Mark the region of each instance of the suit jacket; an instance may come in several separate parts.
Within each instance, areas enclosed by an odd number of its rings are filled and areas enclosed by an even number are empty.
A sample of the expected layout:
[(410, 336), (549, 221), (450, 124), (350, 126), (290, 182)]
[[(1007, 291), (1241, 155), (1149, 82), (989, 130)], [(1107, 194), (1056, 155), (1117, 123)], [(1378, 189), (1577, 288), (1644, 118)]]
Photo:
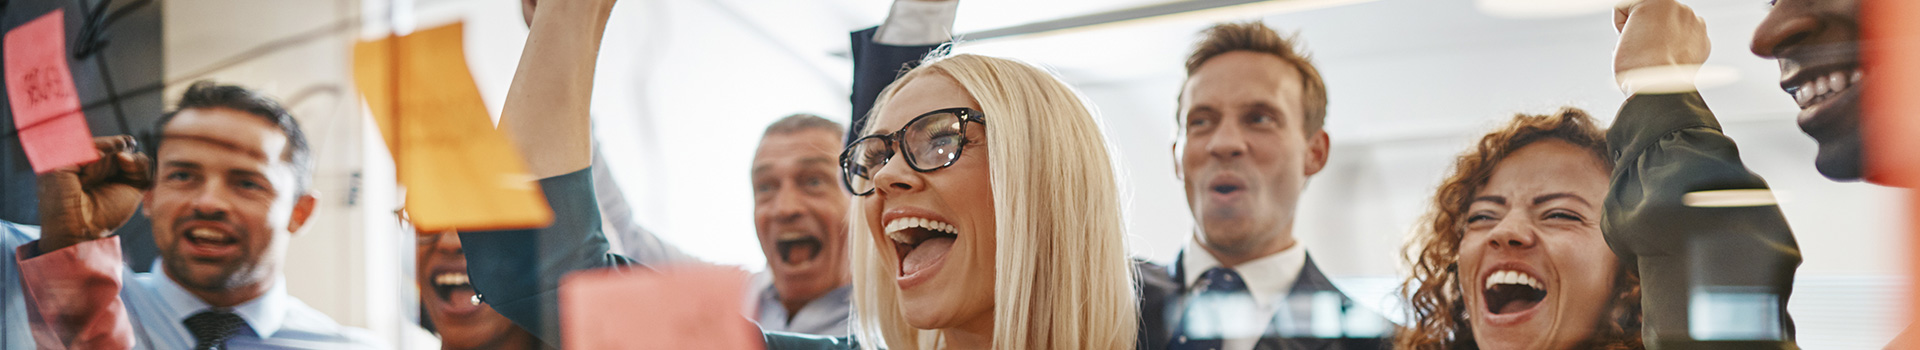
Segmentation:
[[(1350, 334), (1359, 330), (1343, 329), (1343, 334), (1337, 337), (1316, 337), (1298, 327), (1291, 329), (1278, 329), (1278, 324), (1270, 324), (1265, 336), (1258, 340), (1254, 348), (1258, 350), (1325, 350), (1388, 349), (1391, 344), (1391, 323), (1372, 311), (1358, 306), (1327, 279), (1309, 255), (1301, 271), (1285, 299), (1274, 302), (1286, 302), (1300, 298), (1311, 298), (1317, 294), (1329, 292), (1339, 296), (1340, 304), (1339, 309), (1344, 317), (1360, 317), (1371, 318), (1383, 325), (1380, 334)], [(1144, 261), (1136, 261), (1139, 288), (1141, 324), (1137, 348), (1143, 350), (1162, 350), (1166, 349), (1180, 316), (1187, 290), (1185, 286), (1184, 255), (1183, 251), (1170, 266), (1163, 266)], [(1313, 320), (1310, 308), (1284, 308), (1290, 314), (1281, 316), (1297, 320)]]

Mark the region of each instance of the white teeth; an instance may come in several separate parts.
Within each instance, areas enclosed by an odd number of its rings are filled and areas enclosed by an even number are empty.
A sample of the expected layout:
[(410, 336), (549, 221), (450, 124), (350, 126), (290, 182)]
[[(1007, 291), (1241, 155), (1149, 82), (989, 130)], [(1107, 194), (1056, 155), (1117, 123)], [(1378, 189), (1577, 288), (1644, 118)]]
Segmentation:
[(195, 229), (189, 230), (188, 234), (193, 238), (203, 240), (220, 242), (226, 240), (226, 238), (217, 232), (213, 230), (205, 228), (197, 228)]
[(1847, 71), (1835, 71), (1823, 76), (1815, 77), (1801, 84), (1792, 94), (1795, 101), (1802, 108), (1809, 107), (1817, 101), (1822, 101), (1832, 98), (1854, 86), (1857, 86), (1862, 75), (1858, 69)]
[(886, 234), (889, 238), (897, 242), (907, 244), (915, 244), (925, 238), (908, 235), (902, 231), (911, 228), (922, 228), (927, 230), (949, 234), (957, 234), (955, 228), (950, 224), (923, 218), (909, 217), (894, 220), (886, 224), (885, 228)]
[(470, 284), (469, 276), (464, 273), (445, 273), (434, 276), (434, 282), (436, 285), (449, 286), (457, 286)]
[(1486, 280), (1484, 289), (1491, 289), (1500, 284), (1525, 285), (1535, 289), (1544, 290), (1544, 286), (1534, 278), (1529, 275), (1515, 271), (1508, 270), (1504, 270), (1493, 273)]
[(1845, 72), (1836, 71), (1829, 74), (1827, 78), (1829, 89), (1835, 92), (1844, 91), (1849, 85)]

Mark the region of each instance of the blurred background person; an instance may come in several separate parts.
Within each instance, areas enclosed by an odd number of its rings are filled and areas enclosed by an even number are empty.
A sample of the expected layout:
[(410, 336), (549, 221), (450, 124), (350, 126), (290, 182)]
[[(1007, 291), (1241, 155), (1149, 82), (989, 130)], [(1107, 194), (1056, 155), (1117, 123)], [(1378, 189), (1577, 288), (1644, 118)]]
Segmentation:
[[(1300, 347), (1354, 349), (1384, 348), (1381, 331), (1389, 322), (1360, 306), (1329, 282), (1294, 235), (1294, 215), (1309, 178), (1323, 170), (1330, 156), (1330, 139), (1323, 127), (1327, 112), (1327, 86), (1295, 38), (1283, 37), (1260, 22), (1219, 24), (1207, 29), (1186, 62), (1186, 74), (1178, 99), (1176, 136), (1171, 149), (1194, 223), (1190, 240), (1169, 267), (1143, 267), (1143, 333), (1139, 347), (1155, 349), (1275, 349)], [(1328, 308), (1314, 306), (1320, 295), (1335, 296)], [(1350, 333), (1344, 328), (1353, 324), (1379, 326), (1374, 330), (1356, 329)], [(1331, 326), (1338, 332), (1315, 331)], [(1317, 325), (1313, 322), (1334, 322), (1338, 325)]]
[(1608, 249), (1601, 231), (1601, 200), (1606, 197), (1611, 169), (1606, 139), (1591, 117), (1579, 109), (1565, 108), (1550, 115), (1516, 115), (1509, 123), (1488, 134), (1454, 161), (1453, 172), (1438, 188), (1424, 231), (1411, 240), (1408, 259), (1413, 266), (1403, 288), (1414, 318), (1399, 331), (1394, 345), (1400, 349), (1640, 349), (1640, 302), (1638, 272)]
[(420, 304), (424, 313), (423, 326), (439, 336), (441, 349), (452, 350), (479, 349), (541, 349), (543, 344), (531, 333), (512, 323), (478, 298), (471, 284), (457, 232), (451, 230), (438, 233), (416, 233), (415, 276), (418, 287)]

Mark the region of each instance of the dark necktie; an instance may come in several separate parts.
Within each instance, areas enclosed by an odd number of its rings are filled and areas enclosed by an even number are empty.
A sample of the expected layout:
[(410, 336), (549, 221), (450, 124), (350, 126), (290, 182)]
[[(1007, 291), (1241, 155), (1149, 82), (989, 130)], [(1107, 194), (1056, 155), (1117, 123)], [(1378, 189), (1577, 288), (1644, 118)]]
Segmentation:
[[(1250, 298), (1246, 285), (1239, 274), (1231, 269), (1220, 267), (1215, 267), (1204, 272), (1201, 276), (1203, 281), (1194, 287), (1199, 292), (1190, 299), (1185, 308), (1168, 346), (1168, 350), (1216, 350), (1222, 348), (1222, 339), (1218, 336), (1220, 321), (1217, 310), (1210, 310), (1228, 304), (1213, 302), (1233, 298)], [(1188, 329), (1198, 324), (1207, 329)], [(1197, 330), (1202, 332), (1189, 332)]]
[(195, 350), (217, 350), (226, 349), (225, 342), (237, 334), (246, 323), (241, 317), (227, 310), (211, 309), (194, 314), (187, 318), (184, 323), (196, 341)]

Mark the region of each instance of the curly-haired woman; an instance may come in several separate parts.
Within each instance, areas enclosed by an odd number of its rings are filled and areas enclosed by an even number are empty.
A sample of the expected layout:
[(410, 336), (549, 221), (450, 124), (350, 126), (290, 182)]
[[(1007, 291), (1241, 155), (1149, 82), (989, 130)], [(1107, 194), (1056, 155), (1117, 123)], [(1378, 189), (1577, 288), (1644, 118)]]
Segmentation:
[(1474, 148), (1459, 156), (1449, 177), (1439, 187), (1430, 216), (1410, 244), (1412, 273), (1402, 290), (1411, 305), (1414, 320), (1398, 333), (1397, 349), (1641, 349), (1638, 275), (1609, 249), (1600, 229), (1602, 200), (1608, 192), (1610, 168), (1604, 134), (1585, 112), (1570, 107), (1548, 115), (1519, 115), (1499, 129), (1481, 138)]

